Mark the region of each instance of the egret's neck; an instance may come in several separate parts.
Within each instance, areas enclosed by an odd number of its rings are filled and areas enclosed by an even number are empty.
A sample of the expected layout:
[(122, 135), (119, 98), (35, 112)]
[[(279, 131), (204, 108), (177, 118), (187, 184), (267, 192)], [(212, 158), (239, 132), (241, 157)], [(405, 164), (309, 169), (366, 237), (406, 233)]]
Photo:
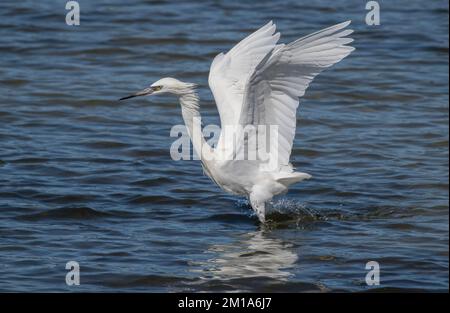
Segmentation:
[(209, 145), (204, 139), (201, 127), (201, 117), (199, 111), (199, 99), (195, 89), (192, 88), (189, 92), (182, 94), (179, 98), (182, 110), (182, 114), (184, 121), (189, 133), (195, 151), (200, 158), (204, 162), (208, 160), (212, 160), (212, 152)]

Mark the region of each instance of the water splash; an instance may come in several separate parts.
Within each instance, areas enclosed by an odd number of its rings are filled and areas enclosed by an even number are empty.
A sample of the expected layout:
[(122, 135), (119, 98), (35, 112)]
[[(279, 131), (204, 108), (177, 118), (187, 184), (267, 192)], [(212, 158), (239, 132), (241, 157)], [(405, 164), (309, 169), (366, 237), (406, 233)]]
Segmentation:
[[(271, 201), (266, 208), (267, 223), (266, 228), (269, 227), (269, 228), (287, 224), (294, 224), (298, 227), (303, 228), (309, 223), (321, 220), (327, 220), (327, 217), (323, 215), (311, 208), (307, 207), (307, 204), (291, 199), (278, 199), (280, 200)], [(236, 205), (247, 212), (249, 217), (258, 218), (252, 209), (248, 200), (237, 200)]]

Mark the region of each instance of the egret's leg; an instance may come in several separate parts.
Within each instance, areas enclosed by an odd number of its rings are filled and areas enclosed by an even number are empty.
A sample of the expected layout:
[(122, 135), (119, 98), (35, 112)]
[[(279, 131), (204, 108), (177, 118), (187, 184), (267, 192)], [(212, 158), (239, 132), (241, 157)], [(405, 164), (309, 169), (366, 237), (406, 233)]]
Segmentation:
[(256, 213), (261, 223), (265, 223), (265, 202), (263, 201), (258, 200), (252, 195), (254, 194), (250, 194), (249, 200), (250, 198), (250, 203), (253, 209)]

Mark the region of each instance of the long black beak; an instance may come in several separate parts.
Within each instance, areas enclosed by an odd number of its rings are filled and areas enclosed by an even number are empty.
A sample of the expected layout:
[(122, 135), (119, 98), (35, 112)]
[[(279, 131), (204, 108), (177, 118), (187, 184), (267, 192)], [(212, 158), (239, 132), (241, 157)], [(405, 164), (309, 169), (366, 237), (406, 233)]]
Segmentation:
[(137, 97), (137, 95), (128, 95), (130, 96), (123, 97), (119, 99), (119, 101), (129, 99), (135, 97)]
[(143, 90), (133, 94), (120, 98), (119, 101), (129, 99), (135, 97), (149, 95), (153, 93), (153, 89), (150, 87)]

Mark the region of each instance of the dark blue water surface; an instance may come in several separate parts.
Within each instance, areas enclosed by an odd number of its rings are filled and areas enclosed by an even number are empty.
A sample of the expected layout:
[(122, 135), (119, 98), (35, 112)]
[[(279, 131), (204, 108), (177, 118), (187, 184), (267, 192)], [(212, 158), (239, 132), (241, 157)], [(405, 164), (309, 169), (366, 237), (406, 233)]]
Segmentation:
[[(381, 1), (381, 26), (368, 26), (365, 22), (365, 1), (127, 1), (81, 1), (81, 26), (65, 25), (65, 1), (0, 1), (0, 291), (271, 291), (275, 292), (397, 290), (448, 291), (449, 164), (448, 159), (449, 84), (448, 73), (448, 1)], [(199, 161), (172, 161), (169, 151), (171, 126), (183, 123), (176, 98), (166, 97), (119, 102), (118, 98), (140, 89), (165, 75), (199, 84), (204, 124), (218, 123), (217, 110), (207, 84), (209, 66), (215, 54), (229, 49), (239, 40), (271, 19), (277, 24), (284, 43), (346, 19), (353, 19), (355, 53), (315, 79), (299, 107), (297, 134), (291, 161), (300, 170), (314, 175), (311, 180), (295, 185), (275, 205), (270, 224), (261, 228), (246, 201), (224, 193), (203, 174)], [(78, 261), (81, 268), (81, 285), (69, 287), (65, 282), (67, 261)], [(366, 286), (366, 262), (378, 261), (382, 269), (380, 286)]]

